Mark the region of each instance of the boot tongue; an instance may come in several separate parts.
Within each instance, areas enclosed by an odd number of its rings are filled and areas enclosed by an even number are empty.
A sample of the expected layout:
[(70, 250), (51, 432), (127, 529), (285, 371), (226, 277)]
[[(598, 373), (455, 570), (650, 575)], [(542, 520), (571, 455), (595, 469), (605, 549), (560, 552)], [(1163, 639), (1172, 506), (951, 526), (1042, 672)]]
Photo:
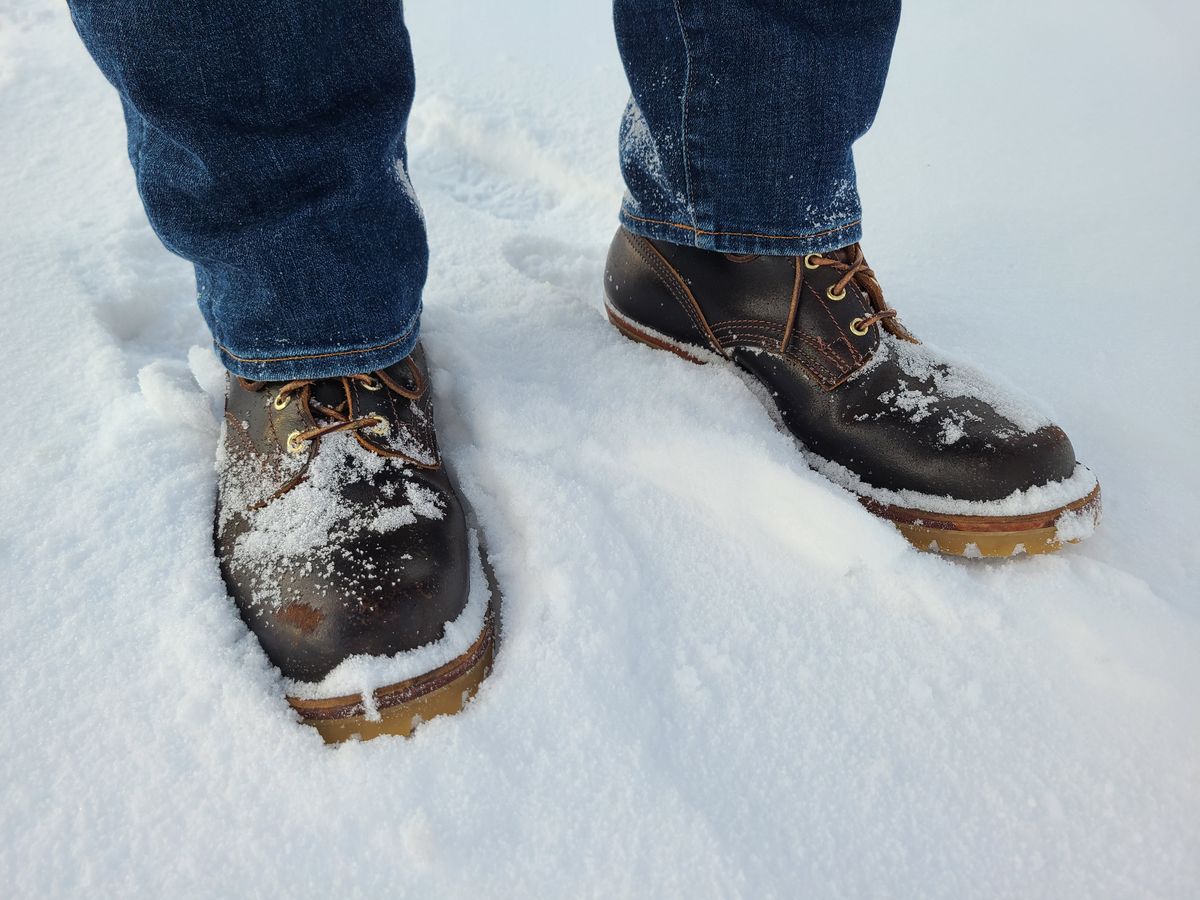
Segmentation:
[(315, 401), (327, 407), (335, 407), (347, 401), (342, 379), (337, 377), (319, 380), (312, 386), (312, 396)]
[[(335, 408), (342, 406), (347, 401), (345, 380), (339, 376), (316, 380), (312, 387), (312, 397), (316, 402), (328, 407)], [(418, 384), (407, 362), (403, 360), (382, 371), (391, 383), (403, 389), (416, 391)], [(369, 394), (364, 396), (361, 386), (356, 386), (352, 380), (350, 386), (356, 404), (361, 403)], [(380, 373), (370, 373), (378, 384), (381, 380)], [(381, 385), (382, 390), (388, 390)]]
[(852, 244), (846, 247), (821, 253), (820, 256), (840, 262), (852, 266), (856, 253), (857, 244)]

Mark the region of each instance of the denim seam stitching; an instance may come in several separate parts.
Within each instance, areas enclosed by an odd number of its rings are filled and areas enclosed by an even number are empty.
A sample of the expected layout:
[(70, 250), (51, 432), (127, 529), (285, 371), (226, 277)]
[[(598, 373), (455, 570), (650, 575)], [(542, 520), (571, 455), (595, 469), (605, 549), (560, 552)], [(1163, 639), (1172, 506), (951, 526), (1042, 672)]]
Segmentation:
[(696, 206), (691, 174), (691, 162), (688, 150), (688, 107), (691, 97), (692, 86), (691, 71), (691, 53), (679, 0), (671, 0), (675, 11), (685, 55), (684, 84), (683, 95), (681, 99), (680, 138), (684, 175), (685, 190), (688, 207), (696, 233), (701, 233), (696, 217)]
[(401, 336), (385, 343), (369, 347), (340, 351), (334, 351), (322, 353), (262, 358), (249, 358), (240, 356), (222, 344), (217, 342), (218, 348), (237, 361), (257, 364), (326, 358), (369, 353), (389, 348), (406, 340), (414, 333), (415, 324)]
[(628, 217), (634, 220), (651, 224), (656, 224), (690, 231), (703, 235), (759, 238), (773, 240), (799, 240), (825, 236), (849, 229), (856, 226), (861, 225), (861, 218), (849, 222), (826, 230), (795, 235), (773, 235), (751, 232), (726, 231), (701, 229), (696, 226), (645, 217), (634, 214), (626, 208), (621, 211)]

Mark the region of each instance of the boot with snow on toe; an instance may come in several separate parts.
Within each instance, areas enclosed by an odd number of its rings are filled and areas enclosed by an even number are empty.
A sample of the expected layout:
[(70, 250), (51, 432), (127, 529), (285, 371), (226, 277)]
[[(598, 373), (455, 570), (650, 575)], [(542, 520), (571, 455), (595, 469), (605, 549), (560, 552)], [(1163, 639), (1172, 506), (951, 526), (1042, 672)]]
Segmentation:
[(1100, 490), (1094, 474), (1076, 460), (1074, 449), (1063, 430), (1009, 397), (978, 373), (921, 344), (898, 322), (858, 244), (833, 251), (792, 257), (723, 254), (641, 237), (621, 227), (611, 245), (605, 276), (606, 307), (611, 323), (627, 337), (694, 362), (730, 365), (745, 379), (796, 440), (811, 467), (853, 493), (869, 511), (890, 521), (917, 548), (955, 555), (997, 557), (1051, 552), (1089, 535), (1100, 517)]

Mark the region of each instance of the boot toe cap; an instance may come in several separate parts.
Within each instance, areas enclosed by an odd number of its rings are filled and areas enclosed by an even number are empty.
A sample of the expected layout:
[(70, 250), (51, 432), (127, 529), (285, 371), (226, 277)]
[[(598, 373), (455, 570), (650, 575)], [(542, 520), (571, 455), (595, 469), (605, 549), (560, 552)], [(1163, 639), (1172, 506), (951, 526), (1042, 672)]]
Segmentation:
[[(443, 637), (446, 624), (459, 616), (469, 600), (470, 564), (465, 518), (456, 497), (448, 493), (441, 519), (418, 519), (394, 530), (379, 532), (366, 526), (334, 542), (327, 553), (315, 558), (280, 561), (267, 574), (233, 570), (225, 553), (222, 562), (244, 617), (270, 659), (288, 679), (318, 681), (346, 659), (358, 655), (389, 656), (429, 644)], [(254, 586), (269, 582), (271, 598), (255, 599)]]
[(925, 492), (943, 494), (964, 500), (987, 501), (1003, 499), (1015, 493), (1069, 478), (1075, 470), (1076, 462), (1074, 449), (1066, 433), (1058, 426), (1048, 425), (1029, 433), (1005, 434), (1001, 437), (980, 437), (961, 441), (962, 445), (949, 454), (942, 447), (940, 465), (936, 466), (940, 490)]

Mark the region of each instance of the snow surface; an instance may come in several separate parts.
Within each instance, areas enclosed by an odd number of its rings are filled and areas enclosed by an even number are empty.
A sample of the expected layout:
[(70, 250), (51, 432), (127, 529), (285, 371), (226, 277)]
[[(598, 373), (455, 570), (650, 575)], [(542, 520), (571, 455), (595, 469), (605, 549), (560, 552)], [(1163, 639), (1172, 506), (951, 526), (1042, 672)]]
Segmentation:
[(1200, 878), (1200, 601), (1196, 544), (1198, 312), (1185, 272), (1198, 253), (1200, 11), (1180, 1), (908, 3), (883, 110), (859, 152), (868, 259), (915, 331), (1045, 401), (1103, 483), (1107, 517), (1092, 539), (1059, 555), (987, 564), (921, 555), (804, 463), (737, 377), (625, 342), (603, 319), (600, 271), (622, 193), (613, 143), (626, 94), (603, 3), (409, 4), (420, 84), (411, 130), (411, 175), (431, 226), (433, 259), (424, 326), (447, 449), (480, 516), (505, 593), (504, 638), (494, 674), (465, 715), (426, 724), (416, 737), (327, 748), (292, 717), (274, 673), (226, 600), (210, 549), (217, 417), (201, 388), (217, 378), (186, 266), (159, 246), (138, 205), (117, 101), (77, 42), (61, 3), (0, 0), (0, 313), (6, 405), (0, 548), (4, 649), (0, 659), (0, 883), (6, 896), (439, 896), (1194, 897)]

